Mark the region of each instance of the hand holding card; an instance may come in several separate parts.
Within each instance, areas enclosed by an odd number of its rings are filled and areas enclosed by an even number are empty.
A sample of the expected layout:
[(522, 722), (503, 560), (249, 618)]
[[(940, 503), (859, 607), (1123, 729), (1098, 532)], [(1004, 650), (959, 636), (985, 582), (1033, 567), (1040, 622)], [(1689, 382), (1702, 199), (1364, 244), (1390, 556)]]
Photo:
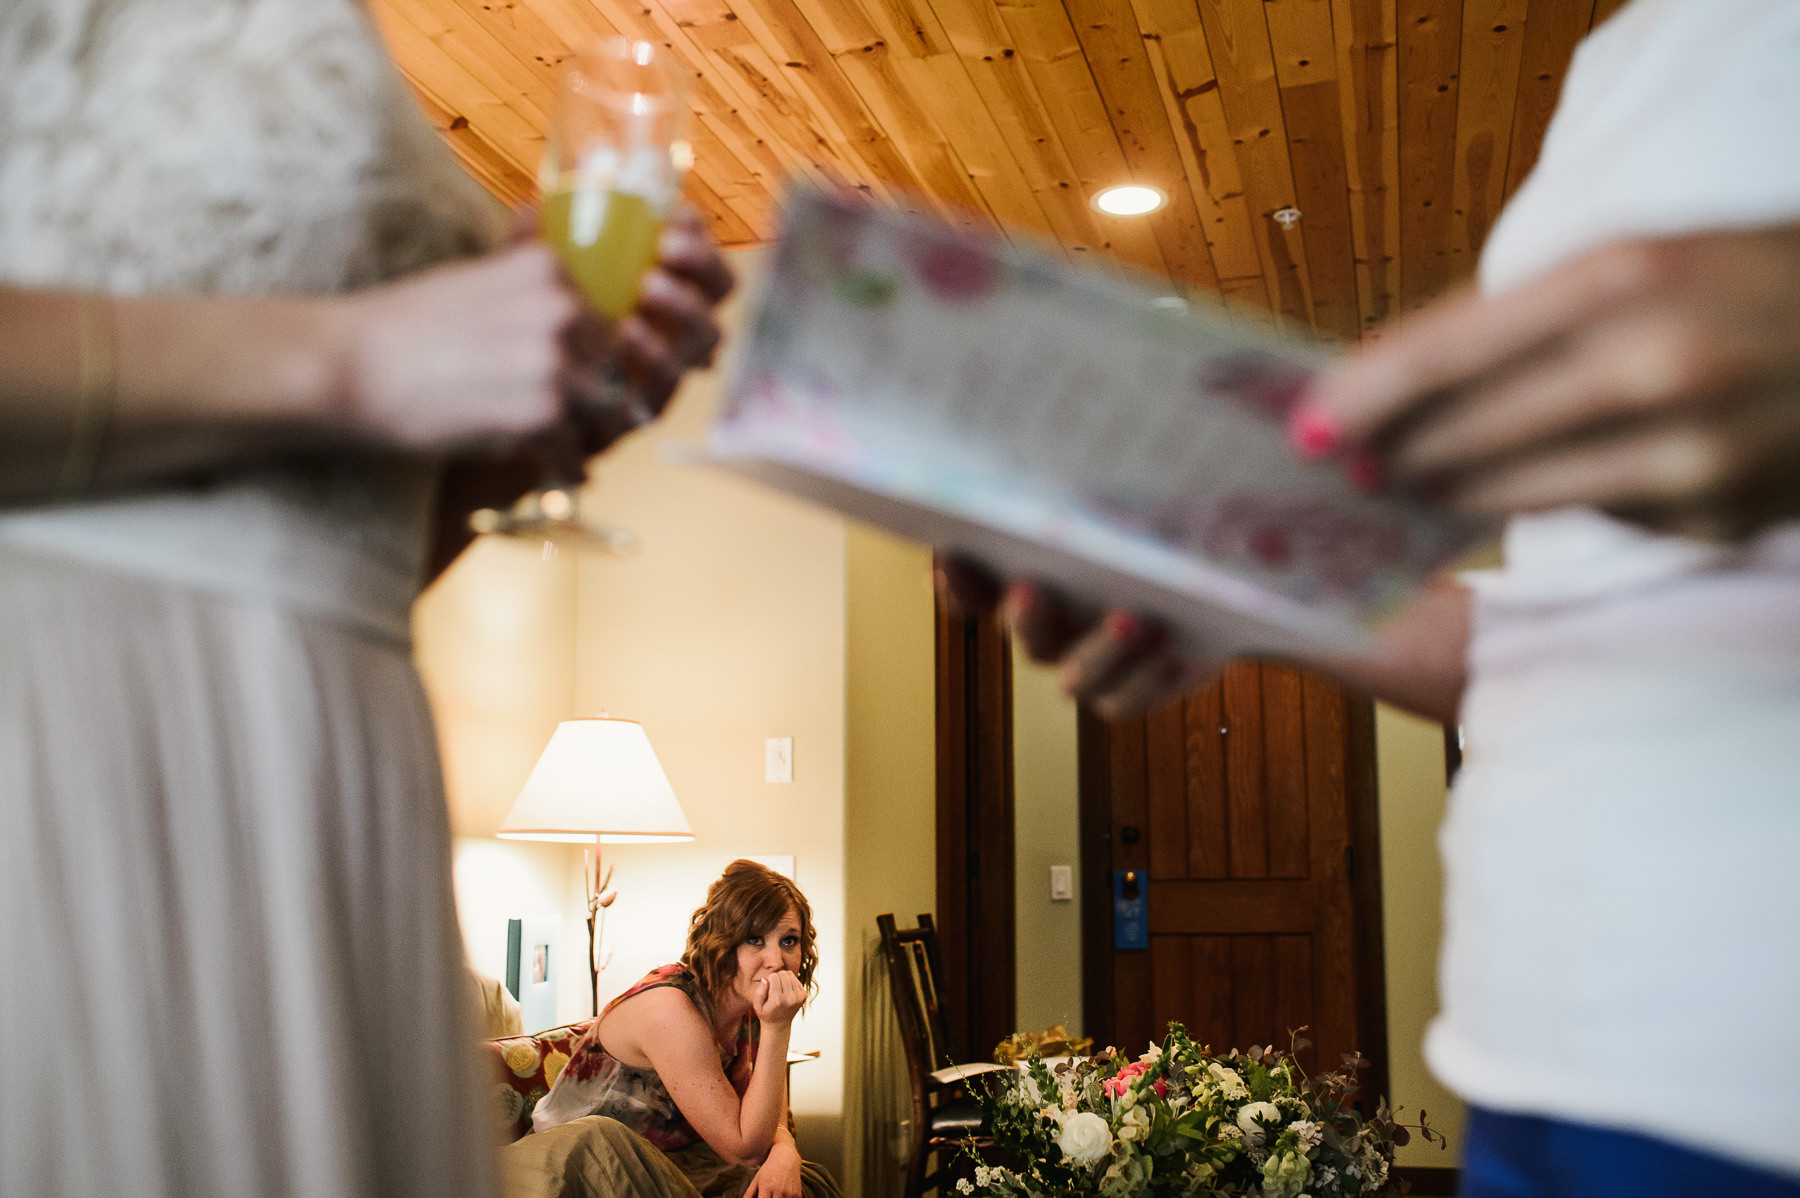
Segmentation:
[(1300, 461), (1289, 449), (1283, 421), (1308, 378), (1330, 360), (1321, 348), (1236, 327), (1221, 313), (1191, 314), (1168, 302), (1168, 285), (1068, 263), (1035, 247), (965, 236), (924, 220), (804, 191), (791, 198), (779, 246), (707, 454), (717, 462), (853, 516), (986, 563), (1006, 576), (1048, 580), (1067, 594), (1147, 613), (1169, 626), (1184, 647), (1211, 656), (1352, 649), (1366, 641), (1366, 625), (1410, 596), (1431, 571), (1482, 536), (1484, 525), (1448, 518), (1414, 495), (1364, 495), (1335, 466)]

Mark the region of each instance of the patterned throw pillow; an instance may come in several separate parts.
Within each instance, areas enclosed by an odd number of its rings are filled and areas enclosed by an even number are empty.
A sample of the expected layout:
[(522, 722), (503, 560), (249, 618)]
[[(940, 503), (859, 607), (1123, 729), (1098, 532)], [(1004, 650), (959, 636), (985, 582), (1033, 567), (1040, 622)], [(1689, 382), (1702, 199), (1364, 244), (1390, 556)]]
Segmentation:
[(568, 1061), (571, 1048), (594, 1022), (590, 1019), (530, 1035), (483, 1041), (483, 1058), (491, 1062), (488, 1078), (493, 1096), (497, 1130), (503, 1143), (511, 1143), (531, 1131), (531, 1114), (537, 1103), (546, 1095)]

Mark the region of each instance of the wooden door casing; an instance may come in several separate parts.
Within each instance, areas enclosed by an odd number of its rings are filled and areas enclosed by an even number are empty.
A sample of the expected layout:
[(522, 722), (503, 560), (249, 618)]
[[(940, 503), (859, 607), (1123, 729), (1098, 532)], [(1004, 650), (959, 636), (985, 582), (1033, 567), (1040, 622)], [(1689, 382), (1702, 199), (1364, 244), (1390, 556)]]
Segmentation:
[(1015, 1030), (1015, 877), (1010, 642), (996, 618), (950, 614), (939, 601), (936, 622), (936, 882), (938, 939), (943, 967), (943, 1001), (951, 1056), (958, 1061), (982, 1061)]
[[(1370, 1098), (1386, 1091), (1386, 1040), (1371, 704), (1318, 677), (1278, 663), (1239, 662), (1214, 682), (1147, 716), (1107, 724), (1084, 712), (1082, 723), (1082, 802), (1085, 1032), (1135, 1053), (1175, 1020), (1217, 1050), (1265, 1043), (1286, 1048), (1290, 1031), (1305, 1025), (1313, 1047), (1300, 1052), (1306, 1070), (1336, 1068), (1341, 1053), (1358, 1050), (1371, 1061), (1362, 1090)], [(1113, 950), (1110, 876), (1114, 869), (1140, 870), (1148, 879), (1148, 950)]]

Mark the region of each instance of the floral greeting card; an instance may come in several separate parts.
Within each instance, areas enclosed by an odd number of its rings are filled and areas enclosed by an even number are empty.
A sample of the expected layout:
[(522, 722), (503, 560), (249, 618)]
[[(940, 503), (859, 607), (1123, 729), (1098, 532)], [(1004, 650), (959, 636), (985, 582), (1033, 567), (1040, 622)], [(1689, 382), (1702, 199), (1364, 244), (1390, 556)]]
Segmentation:
[(898, 533), (981, 558), (1005, 573), (1048, 580), (1077, 595), (1158, 615), (1195, 648), (1214, 653), (1357, 647), (1369, 623), (1407, 598), (1430, 572), (1480, 538), (1484, 528), (1452, 519), (1416, 497), (1363, 495), (1332, 465), (1300, 462), (1287, 450), (1282, 419), (1309, 375), (1327, 360), (1324, 350), (1233, 325), (1223, 314), (1189, 312), (1152, 281), (1066, 263), (1034, 246), (970, 237), (933, 222), (812, 191), (792, 195), (771, 269), (706, 453), (711, 460)]

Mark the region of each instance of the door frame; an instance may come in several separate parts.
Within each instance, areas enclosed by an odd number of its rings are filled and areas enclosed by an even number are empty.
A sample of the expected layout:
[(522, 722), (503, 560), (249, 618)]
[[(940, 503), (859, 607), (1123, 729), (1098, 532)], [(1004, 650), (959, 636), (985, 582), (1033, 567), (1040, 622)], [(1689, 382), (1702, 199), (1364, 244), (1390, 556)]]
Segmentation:
[(996, 618), (959, 615), (947, 611), (939, 597), (936, 612), (936, 899), (949, 1051), (956, 1061), (988, 1061), (995, 1045), (1016, 1031), (1016, 928), (1011, 642)]

